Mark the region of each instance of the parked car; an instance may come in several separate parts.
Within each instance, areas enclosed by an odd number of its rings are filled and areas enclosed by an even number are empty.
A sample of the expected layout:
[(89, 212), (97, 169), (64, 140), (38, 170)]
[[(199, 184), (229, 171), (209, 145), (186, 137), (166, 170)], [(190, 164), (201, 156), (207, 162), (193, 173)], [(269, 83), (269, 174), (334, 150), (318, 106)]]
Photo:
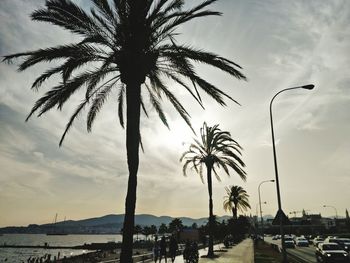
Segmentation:
[(290, 236), (285, 236), (284, 239), (284, 244), (285, 248), (295, 248), (295, 245), (292, 237)]
[(350, 239), (348, 238), (344, 238), (333, 237), (325, 239), (325, 242), (336, 243), (344, 250), (348, 252), (350, 251)]
[(350, 239), (348, 238), (339, 238), (339, 241), (341, 242), (338, 243), (343, 249), (349, 253), (350, 251)]
[(344, 250), (336, 243), (319, 243), (317, 246), (315, 253), (317, 263), (318, 262), (324, 262), (328, 263), (337, 262), (349, 262), (349, 258), (348, 253)]
[(309, 245), (309, 244), (308, 240), (303, 237), (297, 237), (295, 240), (295, 245), (298, 246), (308, 247)]
[(313, 243), (314, 246), (316, 246), (320, 243), (324, 242), (324, 239), (319, 237), (315, 237), (317, 238), (314, 238)]

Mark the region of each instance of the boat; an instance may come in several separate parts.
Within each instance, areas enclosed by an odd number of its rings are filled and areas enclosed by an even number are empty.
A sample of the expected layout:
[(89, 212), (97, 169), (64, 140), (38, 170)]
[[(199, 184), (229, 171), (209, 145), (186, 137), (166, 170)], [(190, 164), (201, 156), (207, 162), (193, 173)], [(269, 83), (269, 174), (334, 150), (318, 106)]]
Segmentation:
[[(65, 232), (63, 226), (61, 228), (57, 228), (56, 224), (57, 222), (57, 218), (58, 214), (56, 213), (54, 221), (55, 222), (51, 224), (52, 228), (51, 230), (46, 233), (46, 235), (67, 235), (69, 234)], [(64, 221), (65, 223), (65, 218)]]

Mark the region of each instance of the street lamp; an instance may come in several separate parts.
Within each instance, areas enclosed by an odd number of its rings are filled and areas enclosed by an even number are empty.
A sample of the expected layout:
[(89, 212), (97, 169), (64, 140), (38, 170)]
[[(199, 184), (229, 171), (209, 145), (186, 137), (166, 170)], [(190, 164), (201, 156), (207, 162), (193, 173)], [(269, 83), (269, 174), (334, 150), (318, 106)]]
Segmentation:
[[(303, 89), (312, 90), (314, 87), (314, 85), (310, 84), (311, 85), (307, 85), (289, 88), (284, 89), (275, 94), (271, 100), (270, 105), (270, 117), (271, 127), (272, 139), (273, 153), (274, 161), (275, 175), (276, 185), (278, 204), (278, 211), (277, 215), (282, 215), (282, 211), (280, 194), (279, 183), (278, 175), (277, 162), (275, 144), (272, 113), (272, 104), (277, 95), (278, 95), (283, 92), (290, 90), (297, 89)], [(282, 216), (279, 216), (279, 221), (281, 238), (282, 246), (283, 262), (287, 262), (287, 258), (285, 246), (284, 241), (283, 225)]]
[[(258, 208), (260, 201), (257, 205), (256, 203), (256, 213), (257, 221), (258, 223), (259, 211), (258, 213)], [(267, 204), (266, 200), (265, 202), (262, 202), (262, 204)], [(261, 204), (260, 205), (261, 207)]]
[[(259, 216), (258, 207), (260, 204), (260, 208), (262, 203), (263, 204), (267, 204), (267, 202), (265, 201), (261, 203), (259, 199), (259, 203), (256, 204), (256, 234), (257, 236), (260, 231), (259, 230)], [(261, 210), (261, 208), (259, 209)]]
[(334, 209), (336, 214), (336, 220), (338, 218), (337, 209), (333, 206), (327, 205), (323, 205), (323, 207), (330, 207)]
[(261, 229), (262, 238), (264, 241), (264, 233), (263, 220), (262, 213), (261, 202), (260, 187), (263, 183), (271, 182), (275, 182), (275, 180), (265, 180), (267, 181), (263, 181), (259, 184), (258, 189), (259, 199), (260, 213), (261, 223), (261, 227), (262, 231)]

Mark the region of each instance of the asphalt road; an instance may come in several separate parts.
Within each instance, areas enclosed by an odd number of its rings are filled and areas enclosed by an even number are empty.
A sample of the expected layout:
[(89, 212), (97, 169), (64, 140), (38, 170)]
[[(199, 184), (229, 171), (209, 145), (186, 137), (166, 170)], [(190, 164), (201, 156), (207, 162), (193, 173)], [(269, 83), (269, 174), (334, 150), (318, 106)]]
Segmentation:
[[(287, 253), (288, 253), (294, 256), (302, 259), (307, 262), (317, 263), (315, 256), (315, 248), (314, 246), (310, 244), (309, 247), (297, 247), (297, 246), (294, 248), (287, 248)], [(265, 241), (269, 243), (275, 244), (279, 246), (280, 248), (281, 244), (281, 240), (272, 240), (272, 237), (265, 237)]]

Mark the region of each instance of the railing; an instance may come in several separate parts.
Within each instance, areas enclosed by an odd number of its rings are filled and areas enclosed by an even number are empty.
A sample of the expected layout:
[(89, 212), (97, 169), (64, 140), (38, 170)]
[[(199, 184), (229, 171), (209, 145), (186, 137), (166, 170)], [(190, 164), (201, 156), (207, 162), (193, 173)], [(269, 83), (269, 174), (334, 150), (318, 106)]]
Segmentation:
[[(133, 262), (147, 262), (153, 258), (153, 254), (151, 253), (146, 253), (148, 254), (135, 255), (131, 258), (133, 258)], [(111, 260), (101, 261), (98, 263), (116, 263), (120, 262), (120, 259), (113, 259)]]

